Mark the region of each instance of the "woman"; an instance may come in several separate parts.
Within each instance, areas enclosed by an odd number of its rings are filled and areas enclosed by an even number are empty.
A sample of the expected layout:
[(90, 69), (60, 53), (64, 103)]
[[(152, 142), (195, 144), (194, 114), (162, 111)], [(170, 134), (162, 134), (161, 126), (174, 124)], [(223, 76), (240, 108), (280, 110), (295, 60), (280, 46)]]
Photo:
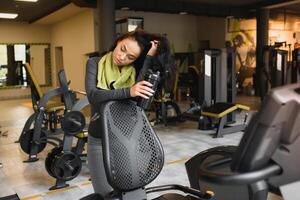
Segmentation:
[[(88, 164), (90, 171), (93, 187), (96, 193), (104, 196), (112, 190), (107, 181), (104, 168), (102, 153), (101, 134), (98, 127), (99, 123), (97, 120), (100, 117), (98, 111), (101, 104), (106, 101), (131, 98), (136, 97), (148, 98), (153, 95), (154, 91), (150, 88), (152, 86), (149, 82), (142, 80), (144, 73), (152, 66), (154, 58), (159, 55), (164, 55), (161, 53), (166, 53), (164, 41), (161, 36), (149, 34), (140, 30), (127, 33), (119, 38), (116, 42), (114, 46), (110, 51), (100, 58), (95, 57), (88, 60), (87, 64), (85, 81), (87, 94), (91, 107), (91, 121), (89, 126), (88, 149)], [(142, 69), (137, 63), (143, 63)], [(139, 74), (137, 79), (135, 78), (138, 70)]]

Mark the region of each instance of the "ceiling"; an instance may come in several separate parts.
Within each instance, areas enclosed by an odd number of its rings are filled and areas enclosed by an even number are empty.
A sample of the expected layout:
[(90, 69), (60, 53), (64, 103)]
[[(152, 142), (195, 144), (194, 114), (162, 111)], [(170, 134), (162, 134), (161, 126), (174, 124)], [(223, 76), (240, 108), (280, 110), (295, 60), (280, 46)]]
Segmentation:
[(0, 0), (0, 12), (5, 13), (17, 13), (18, 17), (15, 19), (9, 21), (26, 22), (31, 23), (48, 15), (69, 4), (71, 0), (40, 0), (36, 2), (27, 2), (11, 0)]
[[(222, 17), (230, 16), (243, 17), (253, 17), (257, 8), (270, 8), (274, 11), (278, 12), (293, 13), (295, 14), (300, 13), (300, 0), (115, 0), (115, 5), (116, 9), (127, 7), (131, 10), (140, 11), (145, 11), (169, 13), (178, 13), (184, 11), (194, 15)], [(33, 23), (38, 21), (42, 21), (45, 23), (52, 23), (54, 20), (48, 20), (49, 16), (53, 18), (54, 15), (59, 16), (60, 20), (63, 16), (73, 14), (80, 11), (80, 7), (96, 7), (97, 0), (40, 0), (34, 3), (11, 0), (0, 0), (0, 12), (11, 13), (17, 13), (20, 15), (15, 19), (10, 21)], [(45, 19), (47, 15), (47, 21)]]

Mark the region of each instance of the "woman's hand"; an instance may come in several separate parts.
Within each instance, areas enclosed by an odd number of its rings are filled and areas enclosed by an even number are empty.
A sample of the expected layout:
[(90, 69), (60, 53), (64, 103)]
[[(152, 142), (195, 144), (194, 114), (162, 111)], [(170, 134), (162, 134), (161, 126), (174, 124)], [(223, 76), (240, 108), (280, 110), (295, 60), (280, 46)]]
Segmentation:
[(151, 45), (151, 47), (148, 52), (147, 55), (152, 56), (154, 56), (156, 53), (158, 47), (159, 41), (157, 40), (152, 40), (154, 41), (150, 41)]
[(139, 96), (146, 99), (150, 99), (148, 98), (153, 95), (154, 91), (151, 89), (152, 85), (152, 84), (147, 81), (141, 81), (137, 83), (130, 88), (130, 96), (133, 97)]

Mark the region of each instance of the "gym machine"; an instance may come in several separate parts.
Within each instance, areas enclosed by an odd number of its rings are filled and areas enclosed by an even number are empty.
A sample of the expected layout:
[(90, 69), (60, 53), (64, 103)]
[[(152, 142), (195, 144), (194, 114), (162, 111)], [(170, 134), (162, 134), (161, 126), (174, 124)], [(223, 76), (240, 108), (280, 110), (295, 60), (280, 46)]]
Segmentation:
[[(82, 111), (85, 107), (90, 105), (86, 96), (76, 102), (72, 109), (67, 112), (61, 122), (63, 131), (64, 131), (64, 136), (60, 146), (55, 146), (48, 154), (45, 161), (45, 167), (49, 175), (56, 179), (55, 185), (50, 188), (50, 190), (59, 189), (70, 186), (66, 182), (71, 180), (77, 177), (81, 171), (83, 159), (81, 158), (87, 156), (83, 154), (85, 144), (87, 143), (87, 135), (88, 135), (85, 116), (83, 115)], [(73, 140), (76, 136), (77, 140), (76, 146), (73, 147)]]
[(277, 43), (273, 46), (266, 46), (265, 45), (263, 54), (264, 62), (265, 69), (267, 73), (269, 78), (268, 78), (272, 88), (284, 85), (289, 83), (290, 81), (290, 74), (288, 64), (288, 51), (280, 49), (279, 49), (282, 45), (282, 43)]
[[(64, 116), (61, 120), (61, 128), (64, 134), (60, 144), (55, 146), (48, 154), (45, 160), (45, 168), (49, 175), (56, 179), (55, 185), (49, 188), (53, 190), (62, 188), (70, 186), (66, 182), (71, 180), (78, 176), (81, 170), (84, 155), (83, 153), (85, 145), (87, 141), (87, 134), (86, 121), (85, 117), (81, 111), (89, 104), (87, 97), (85, 96), (75, 102), (73, 100), (73, 93), (67, 92), (63, 94), (63, 98), (65, 103), (66, 109)], [(63, 70), (59, 72), (59, 81), (61, 86), (65, 86), (67, 82), (66, 77)], [(76, 137), (77, 141), (76, 146), (73, 147), (73, 138)]]
[[(102, 104), (99, 112), (105, 114), (99, 115), (98, 122), (100, 126), (98, 126), (99, 130), (102, 134), (103, 158), (106, 175), (108, 182), (114, 190), (104, 197), (95, 193), (82, 198), (81, 200), (136, 200), (147, 199), (147, 194), (155, 192), (159, 192), (169, 190), (176, 190), (187, 194), (183, 195), (173, 193), (169, 193), (154, 199), (168, 199), (177, 200), (182, 199), (207, 200), (214, 200), (214, 195), (207, 192), (203, 192), (180, 185), (168, 185), (153, 187), (145, 189), (145, 186), (154, 180), (160, 173), (164, 164), (164, 154), (162, 146), (144, 111), (149, 108), (153, 100), (153, 96), (148, 99), (139, 98), (137, 103), (130, 100), (108, 101)], [(156, 71), (144, 77), (148, 81), (152, 84), (152, 89), (156, 92), (158, 86), (161, 82), (160, 71)]]
[[(160, 76), (161, 79), (158, 91), (155, 96), (153, 104), (153, 108), (149, 110), (155, 110), (155, 119), (151, 121), (155, 124), (162, 123), (166, 126), (170, 122), (174, 122), (181, 121), (181, 111), (178, 105), (175, 101), (175, 95), (177, 86), (178, 78), (178, 71), (174, 56), (170, 52), (164, 53), (159, 55), (152, 60), (151, 67), (152, 71), (158, 71), (161, 73)], [(163, 39), (165, 43), (168, 43), (167, 39)], [(148, 71), (148, 73), (152, 74), (154, 72)]]
[(166, 126), (171, 122), (176, 122), (181, 121), (181, 112), (180, 108), (176, 102), (175, 101), (175, 97), (174, 95), (176, 92), (178, 75), (176, 71), (176, 77), (169, 90), (166, 89), (166, 85), (171, 83), (169, 83), (165, 81), (162, 82), (164, 82), (157, 93), (156, 94), (153, 102), (155, 114), (154, 124), (157, 124), (162, 123)]
[(198, 72), (198, 84), (197, 93), (192, 95), (196, 97), (196, 101), (189, 110), (183, 113), (183, 118), (198, 121), (198, 128), (204, 130), (216, 129), (215, 137), (221, 137), (226, 134), (227, 134), (245, 130), (247, 114), (245, 117), (244, 123), (237, 125), (228, 125), (235, 122), (235, 111), (249, 110), (249, 107), (238, 104), (234, 104), (236, 92), (235, 67), (234, 63), (235, 61), (235, 54), (233, 50), (229, 49), (212, 49), (202, 51), (202, 64)]
[(291, 78), (291, 83), (296, 83), (300, 81), (300, 49), (298, 48), (296, 49), (294, 49), (292, 53), (292, 61)]
[(184, 195), (176, 193), (168, 193), (154, 199), (175, 200), (183, 199), (206, 200), (214, 200), (213, 194), (207, 192), (203, 192), (181, 185), (167, 185), (145, 188), (145, 186), (154, 180), (158, 176), (162, 169), (164, 162), (164, 153), (160, 142), (142, 108), (137, 106), (134, 102), (127, 100), (121, 101), (110, 101), (104, 104), (101, 112), (106, 114), (100, 116), (101, 126), (101, 131), (103, 134), (103, 142), (104, 164), (106, 171), (108, 181), (114, 191), (103, 197), (98, 194), (90, 194), (80, 200), (107, 200), (111, 199), (118, 200), (128, 200), (147, 199), (147, 194), (156, 192), (160, 192), (170, 190), (176, 190), (185, 193)]
[(299, 122), (300, 116), (300, 89), (299, 84), (294, 84), (273, 89), (264, 100), (260, 111), (254, 115), (246, 129), (239, 146), (221, 146), (209, 149), (196, 155), (186, 162), (186, 168), (190, 183), (192, 188), (197, 189), (215, 191), (216, 199), (225, 200), (267, 200), (268, 192), (272, 192), (283, 196), (284, 199), (298, 199), (298, 195), (300, 175), (298, 153), (300, 149), (300, 141), (299, 132), (300, 126)]
[[(28, 119), (25, 124), (20, 136), (19, 141), (22, 150), (29, 155), (29, 159), (24, 162), (34, 162), (38, 160), (37, 155), (39, 153), (45, 149), (47, 142), (55, 146), (61, 146), (61, 139), (56, 135), (63, 133), (59, 126), (60, 122), (64, 115), (66, 110), (71, 110), (74, 103), (75, 99), (73, 92), (69, 89), (67, 80), (64, 82), (60, 81), (61, 85), (57, 88), (50, 91), (43, 95), (41, 95), (41, 91), (36, 82), (33, 75), (29, 73), (34, 84), (31, 86), (32, 90), (32, 99), (34, 103), (34, 112)], [(48, 102), (55, 97), (63, 98), (64, 104), (59, 106), (47, 107)], [(61, 70), (58, 74), (59, 80), (66, 80), (64, 70)], [(29, 72), (31, 68), (30, 68), (29, 64), (25, 64)], [(37, 92), (40, 95), (36, 95)], [(38, 97), (40, 99), (35, 99)]]
[(20, 200), (20, 199), (17, 194), (13, 194), (13, 195), (6, 196), (4, 197), (0, 197), (0, 200)]

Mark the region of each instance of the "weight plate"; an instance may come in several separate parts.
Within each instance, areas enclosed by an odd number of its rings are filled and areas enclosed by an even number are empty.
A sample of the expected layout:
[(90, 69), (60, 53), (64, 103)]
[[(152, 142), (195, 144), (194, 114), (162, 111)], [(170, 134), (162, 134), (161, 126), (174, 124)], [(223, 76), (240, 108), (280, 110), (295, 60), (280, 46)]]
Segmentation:
[(62, 180), (67, 181), (71, 180), (78, 176), (81, 170), (82, 166), (82, 162), (79, 156), (72, 152), (64, 152), (59, 155), (55, 156), (55, 157), (52, 163), (51, 168), (52, 171), (54, 176), (58, 179)]
[(49, 152), (45, 160), (45, 167), (49, 175), (55, 178), (56, 178), (53, 173), (52, 170), (51, 166), (52, 166), (53, 161), (56, 156), (61, 154), (63, 148), (61, 147), (55, 147), (50, 151), (52, 152)]
[[(31, 149), (31, 145), (33, 141), (33, 137), (34, 129), (29, 129), (29, 130), (22, 134), (21, 133), (20, 140), (20, 144), (21, 148), (25, 153), (30, 154)], [(45, 149), (47, 143), (47, 139), (46, 134), (42, 128), (41, 132), (40, 137), (40, 144), (38, 146), (38, 152), (36, 153), (39, 153)]]
[(85, 118), (83, 114), (79, 111), (72, 111), (65, 114), (65, 115), (62, 120), (61, 127), (62, 125), (62, 130), (67, 134), (71, 135), (75, 135), (82, 131), (84, 129), (85, 123)]

